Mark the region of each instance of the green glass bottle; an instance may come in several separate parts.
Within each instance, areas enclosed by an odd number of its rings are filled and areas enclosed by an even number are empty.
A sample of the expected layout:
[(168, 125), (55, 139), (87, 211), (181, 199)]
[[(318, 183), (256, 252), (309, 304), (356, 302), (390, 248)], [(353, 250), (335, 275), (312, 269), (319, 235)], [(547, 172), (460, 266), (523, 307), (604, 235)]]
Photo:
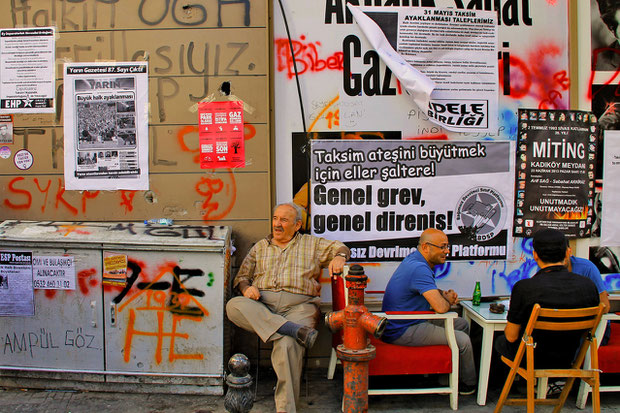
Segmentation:
[(477, 306), (479, 306), (481, 301), (481, 292), (480, 281), (476, 281), (475, 287), (474, 289), (472, 301), (472, 305)]

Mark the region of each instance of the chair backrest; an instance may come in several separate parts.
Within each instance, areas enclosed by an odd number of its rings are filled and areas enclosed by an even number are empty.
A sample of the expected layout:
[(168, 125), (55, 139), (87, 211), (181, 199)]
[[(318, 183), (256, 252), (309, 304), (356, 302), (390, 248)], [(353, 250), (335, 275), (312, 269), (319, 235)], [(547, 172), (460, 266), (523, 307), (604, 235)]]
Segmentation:
[(343, 309), (346, 307), (348, 299), (347, 295), (347, 291), (345, 285), (344, 277), (348, 274), (349, 266), (345, 265), (343, 269), (343, 273), (339, 276), (331, 277), (332, 299), (332, 311), (338, 311)]
[[(590, 343), (596, 343), (595, 332), (603, 314), (604, 307), (602, 303), (595, 307), (568, 309), (554, 309), (542, 308), (539, 304), (535, 304), (528, 322), (523, 332), (523, 338), (516, 357), (521, 357), (525, 351), (525, 347), (530, 346), (527, 351), (528, 355), (533, 348), (534, 342), (532, 335), (541, 330), (549, 332), (561, 332), (572, 333), (568, 336), (565, 335), (561, 337), (555, 336), (551, 338), (547, 335), (542, 340), (537, 342), (535, 347), (540, 348), (546, 355), (539, 361), (544, 365), (551, 367), (555, 363), (563, 364), (565, 363), (580, 366), (584, 359)], [(583, 332), (581, 336), (589, 340), (581, 339), (581, 346), (579, 342), (579, 332)], [(539, 344), (547, 347), (545, 352)], [(562, 339), (562, 342), (555, 342)]]
[(596, 307), (581, 308), (573, 309), (553, 309), (543, 308), (538, 304), (534, 304), (530, 318), (524, 332), (529, 337), (534, 330), (563, 331), (590, 330), (589, 331), (593, 337), (602, 316), (604, 305), (600, 304)]

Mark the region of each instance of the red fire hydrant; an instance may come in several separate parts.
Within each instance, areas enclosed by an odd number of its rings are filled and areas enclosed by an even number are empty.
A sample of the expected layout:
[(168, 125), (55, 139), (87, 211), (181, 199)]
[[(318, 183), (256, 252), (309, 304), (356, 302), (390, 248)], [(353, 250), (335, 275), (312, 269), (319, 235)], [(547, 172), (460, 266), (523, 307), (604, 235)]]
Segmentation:
[(368, 343), (366, 333), (372, 333), (376, 338), (382, 335), (388, 319), (371, 314), (364, 305), (364, 289), (366, 288), (368, 279), (360, 265), (352, 265), (345, 279), (348, 290), (348, 304), (344, 310), (328, 313), (325, 317), (325, 323), (333, 333), (343, 328), (343, 344), (339, 345), (336, 350), (338, 358), (342, 361), (344, 373), (344, 396), (343, 407), (345, 413), (357, 413), (368, 412), (368, 362), (375, 357), (376, 348)]

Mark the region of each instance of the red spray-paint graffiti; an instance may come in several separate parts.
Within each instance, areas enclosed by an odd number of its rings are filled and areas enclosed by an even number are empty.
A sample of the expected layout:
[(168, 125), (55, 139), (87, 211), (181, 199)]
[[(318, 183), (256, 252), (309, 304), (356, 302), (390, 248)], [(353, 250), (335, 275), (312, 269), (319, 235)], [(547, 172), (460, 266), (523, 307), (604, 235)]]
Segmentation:
[[(297, 67), (297, 71), (299, 75), (309, 72), (321, 72), (327, 70), (343, 71), (343, 52), (336, 52), (324, 59), (319, 57), (319, 49), (321, 46), (321, 42), (311, 42), (305, 43), (306, 37), (302, 35), (299, 40), (292, 40), (293, 50)], [(294, 71), (293, 60), (291, 56), (289, 42), (287, 38), (279, 38), (274, 40), (276, 51), (275, 51), (277, 60), (276, 71), (281, 72), (286, 71), (290, 80), (294, 75)]]
[(564, 97), (562, 92), (567, 91), (570, 85), (569, 79), (565, 70), (558, 70), (552, 65), (552, 60), (562, 55), (563, 51), (561, 47), (553, 44), (544, 44), (539, 46), (530, 53), (527, 59), (511, 54), (499, 60), (499, 81), (503, 90), (506, 86), (504, 66), (508, 59), (510, 67), (509, 72), (510, 97), (514, 99), (522, 99), (526, 97), (531, 97), (538, 101), (540, 109), (567, 109), (567, 101)]

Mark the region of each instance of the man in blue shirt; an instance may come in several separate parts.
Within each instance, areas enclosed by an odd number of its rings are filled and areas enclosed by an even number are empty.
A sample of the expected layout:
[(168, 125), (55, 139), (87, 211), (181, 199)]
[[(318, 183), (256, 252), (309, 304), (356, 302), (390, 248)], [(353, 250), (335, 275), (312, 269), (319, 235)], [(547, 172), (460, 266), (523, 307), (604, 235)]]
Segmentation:
[[(606, 290), (605, 285), (599, 270), (592, 262), (587, 259), (576, 257), (572, 255), (572, 249), (568, 246), (568, 252), (570, 255), (567, 265), (568, 270), (588, 278), (593, 281), (599, 294), (600, 302), (604, 304), (605, 308), (603, 312), (607, 313), (610, 308), (610, 304), (607, 291)], [(604, 335), (599, 344), (603, 346), (608, 343), (611, 334), (610, 321), (608, 321)]]
[[(387, 285), (382, 306), (382, 311), (426, 311), (433, 310), (438, 313), (446, 313), (458, 300), (458, 296), (453, 290), (443, 291), (437, 288), (433, 271), (434, 266), (445, 263), (449, 249), (448, 238), (442, 231), (432, 228), (424, 231), (421, 235), (417, 250), (405, 258), (394, 273)], [(396, 345), (411, 346), (446, 345), (447, 341), (444, 328), (439, 323), (443, 324), (443, 320), (390, 320), (382, 337), (383, 341)], [(469, 326), (463, 318), (457, 318), (454, 322), (456, 338), (459, 349), (460, 395), (474, 394), (476, 382), (476, 373), (471, 342), (469, 336)]]

